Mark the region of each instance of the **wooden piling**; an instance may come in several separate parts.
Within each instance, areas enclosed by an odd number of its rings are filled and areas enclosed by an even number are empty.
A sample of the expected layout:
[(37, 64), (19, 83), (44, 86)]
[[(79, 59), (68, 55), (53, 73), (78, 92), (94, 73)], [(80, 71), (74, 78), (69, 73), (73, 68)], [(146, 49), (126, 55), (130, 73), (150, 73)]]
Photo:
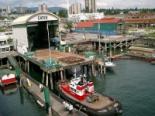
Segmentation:
[(50, 84), (51, 86), (50, 87), (53, 91), (53, 77), (51, 72), (50, 76), (49, 80), (50, 78)]
[(30, 70), (30, 65), (28, 60), (27, 62), (27, 71), (29, 74)]
[(63, 70), (61, 70), (60, 73), (61, 81), (65, 80), (64, 79), (63, 74)]
[(106, 67), (104, 65), (104, 75), (106, 75)]
[(94, 64), (92, 64), (92, 72), (93, 76), (96, 76)]
[(49, 79), (48, 73), (46, 73), (46, 87), (48, 87), (48, 77)]
[(101, 73), (102, 75), (103, 70), (103, 66), (101, 64), (100, 67), (101, 71), (100, 69)]
[(45, 78), (45, 72), (43, 72), (42, 75), (42, 84), (44, 84)]

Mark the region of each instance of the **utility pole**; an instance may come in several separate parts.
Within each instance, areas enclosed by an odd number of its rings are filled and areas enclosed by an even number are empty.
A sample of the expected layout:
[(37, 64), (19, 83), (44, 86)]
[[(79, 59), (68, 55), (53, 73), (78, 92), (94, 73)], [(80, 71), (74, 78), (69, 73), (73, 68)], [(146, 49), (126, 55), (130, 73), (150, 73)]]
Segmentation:
[(100, 17), (98, 20), (98, 33), (99, 45), (99, 55), (100, 53), (100, 42), (101, 44), (100, 39)]
[(49, 31), (48, 22), (47, 23), (46, 27), (47, 25), (47, 29), (48, 41), (49, 52), (50, 62), (51, 64), (51, 57), (52, 59), (51, 54), (50, 41)]

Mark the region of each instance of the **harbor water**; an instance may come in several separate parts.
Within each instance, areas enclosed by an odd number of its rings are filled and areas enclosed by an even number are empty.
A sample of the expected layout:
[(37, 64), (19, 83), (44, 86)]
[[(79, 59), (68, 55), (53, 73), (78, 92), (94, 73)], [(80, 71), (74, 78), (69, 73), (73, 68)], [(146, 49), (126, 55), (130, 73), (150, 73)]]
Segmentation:
[[(96, 76), (98, 77), (94, 78), (95, 86), (96, 91), (101, 92), (99, 93), (105, 94), (117, 99), (118, 100), (122, 103), (123, 109), (123, 116), (155, 116), (155, 86), (154, 88), (155, 82), (155, 66), (145, 62), (136, 60), (123, 60), (115, 62), (117, 66), (112, 70), (114, 71), (108, 71), (106, 76), (105, 77), (101, 76)], [(21, 99), (20, 92), (19, 90), (14, 93), (10, 95), (4, 95), (0, 92), (0, 116), (46, 116), (46, 114), (34, 101), (26, 92), (22, 92), (24, 93), (23, 97), (24, 101), (21, 105)]]
[(41, 109), (41, 107), (36, 104), (37, 103), (33, 100), (32, 96), (28, 95), (29, 94), (25, 91), (21, 91), (23, 92), (21, 94), (19, 88), (11, 94), (7, 94), (7, 96), (5, 93), (5, 95), (0, 92), (0, 116), (46, 116), (46, 112), (45, 111)]
[(96, 90), (102, 93), (103, 94), (105, 94), (117, 99), (122, 103), (123, 109), (123, 116), (155, 116), (155, 109), (154, 111), (155, 105), (155, 86), (154, 88), (155, 82), (155, 65), (152, 65), (146, 62), (135, 60), (123, 60), (121, 61), (117, 61), (116, 64), (117, 65), (114, 69), (113, 71), (108, 71), (106, 77), (102, 77), (95, 78)]

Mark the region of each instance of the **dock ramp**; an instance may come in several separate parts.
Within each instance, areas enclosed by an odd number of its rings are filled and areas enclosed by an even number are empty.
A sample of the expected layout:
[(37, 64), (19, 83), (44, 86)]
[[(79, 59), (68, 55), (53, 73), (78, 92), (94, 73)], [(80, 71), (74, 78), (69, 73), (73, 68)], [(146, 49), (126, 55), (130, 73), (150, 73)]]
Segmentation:
[(8, 56), (8, 60), (11, 65), (15, 68), (16, 73), (16, 77), (20, 77), (21, 72), (21, 68), (19, 66), (17, 61), (14, 56)]

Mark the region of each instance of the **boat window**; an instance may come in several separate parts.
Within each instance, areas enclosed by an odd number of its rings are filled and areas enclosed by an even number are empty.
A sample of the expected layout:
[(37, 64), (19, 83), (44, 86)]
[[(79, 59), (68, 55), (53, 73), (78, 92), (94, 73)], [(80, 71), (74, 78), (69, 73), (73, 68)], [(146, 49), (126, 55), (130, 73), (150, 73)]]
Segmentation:
[(76, 89), (71, 88), (73, 92), (77, 93), (76, 92)]

